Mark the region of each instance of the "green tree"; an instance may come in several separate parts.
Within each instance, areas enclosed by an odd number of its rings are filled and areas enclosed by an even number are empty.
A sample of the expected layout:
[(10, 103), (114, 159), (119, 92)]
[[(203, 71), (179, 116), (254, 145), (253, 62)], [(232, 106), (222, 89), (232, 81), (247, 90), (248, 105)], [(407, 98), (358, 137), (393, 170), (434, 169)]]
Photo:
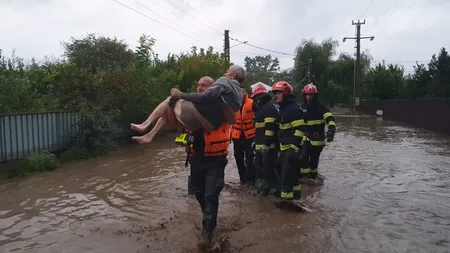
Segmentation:
[(259, 81), (267, 84), (271, 84), (275, 80), (276, 74), (280, 71), (279, 59), (270, 55), (264, 56), (256, 56), (252, 58), (248, 57), (245, 57), (244, 61), (247, 74), (245, 84), (248, 86)]
[(447, 52), (445, 48), (441, 48), (439, 55), (436, 58), (436, 55), (433, 55), (431, 60), (428, 66), (428, 71), (431, 78), (432, 79), (428, 86), (429, 90), (429, 96), (432, 97), (442, 98), (446, 98), (450, 97), (450, 57)]
[(134, 62), (134, 55), (133, 51), (129, 49), (127, 44), (123, 41), (119, 40), (116, 38), (110, 38), (102, 36), (97, 36), (94, 34), (89, 34), (82, 38), (71, 38), (70, 42), (62, 42), (65, 51), (64, 55), (66, 56), (69, 62), (75, 64), (76, 68), (88, 69), (89, 71), (94, 73), (100, 71), (111, 71), (128, 67)]
[(404, 71), (402, 66), (390, 64), (386, 66), (379, 64), (365, 75), (364, 84), (365, 98), (386, 99), (394, 99), (401, 98), (401, 94), (403, 87), (405, 79), (404, 78)]

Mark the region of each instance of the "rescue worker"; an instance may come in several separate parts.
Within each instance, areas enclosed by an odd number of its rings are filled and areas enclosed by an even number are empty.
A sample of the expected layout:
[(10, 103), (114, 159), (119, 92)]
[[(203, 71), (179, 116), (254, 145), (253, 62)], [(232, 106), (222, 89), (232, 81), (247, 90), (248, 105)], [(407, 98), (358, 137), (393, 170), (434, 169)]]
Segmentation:
[(287, 200), (300, 199), (300, 190), (298, 165), (302, 162), (300, 155), (302, 151), (302, 145), (304, 141), (304, 129), (303, 112), (299, 105), (296, 103), (292, 87), (287, 81), (277, 81), (272, 87), (272, 91), (275, 95), (275, 100), (279, 107), (278, 123), (279, 122), (278, 140), (280, 144), (280, 160), (281, 164), (280, 189), (280, 196), (282, 200)]
[[(278, 147), (277, 137), (278, 125), (277, 119), (278, 117), (278, 111), (272, 103), (270, 103), (271, 98), (266, 89), (263, 85), (256, 85), (252, 92), (252, 98), (254, 101), (254, 107), (255, 119), (254, 119), (256, 131), (254, 141), (255, 154), (256, 186), (258, 195), (262, 196), (264, 195), (268, 195), (271, 189), (276, 189), (276, 185), (275, 164), (277, 159)], [(276, 191), (272, 191), (273, 194)]]
[[(188, 161), (190, 161), (190, 157), (195, 154), (194, 153), (192, 147), (188, 146), (186, 146), (189, 141), (189, 140), (185, 139), (188, 137), (189, 131), (184, 127), (183, 127), (181, 135), (174, 140), (178, 144), (185, 145), (186, 147), (186, 152), (187, 154), (185, 166), (186, 168), (190, 163), (190, 174), (188, 178), (188, 194), (190, 195), (194, 194), (194, 192), (191, 181), (192, 168), (192, 164)], [(214, 79), (208, 76), (203, 76), (203, 77), (199, 79), (197, 84), (196, 91), (198, 93), (202, 93), (214, 83)]]
[(240, 86), (243, 93), (242, 105), (240, 109), (236, 114), (236, 123), (232, 125), (231, 138), (233, 140), (234, 154), (241, 183), (246, 183), (250, 185), (254, 185), (255, 177), (255, 171), (253, 162), (254, 156), (252, 145), (256, 130), (253, 121), (254, 117), (253, 106), (253, 100), (248, 95), (244, 87)]
[(209, 133), (199, 130), (192, 132), (188, 131), (185, 144), (190, 147), (189, 152), (193, 153), (189, 158), (191, 165), (191, 177), (194, 193), (197, 200), (200, 205), (203, 214), (202, 223), (202, 237), (200, 243), (200, 247), (208, 247), (211, 242), (213, 232), (216, 226), (219, 202), (219, 196), (224, 186), (224, 170), (228, 162), (227, 157), (228, 151), (228, 147), (230, 143), (230, 124), (225, 122), (217, 129)]
[[(306, 144), (306, 152), (308, 157), (306, 158), (309, 162), (308, 166), (301, 168), (300, 171), (302, 179), (304, 178), (311, 179), (315, 182), (320, 183), (318, 180), (318, 167), (320, 155), (325, 145), (325, 139), (329, 142), (333, 141), (336, 129), (335, 119), (327, 106), (318, 101), (318, 90), (316, 86), (312, 84), (307, 84), (302, 90), (304, 102), (301, 106), (303, 111), (306, 128), (305, 134), (309, 140)], [(325, 135), (325, 124), (328, 124), (328, 130)]]

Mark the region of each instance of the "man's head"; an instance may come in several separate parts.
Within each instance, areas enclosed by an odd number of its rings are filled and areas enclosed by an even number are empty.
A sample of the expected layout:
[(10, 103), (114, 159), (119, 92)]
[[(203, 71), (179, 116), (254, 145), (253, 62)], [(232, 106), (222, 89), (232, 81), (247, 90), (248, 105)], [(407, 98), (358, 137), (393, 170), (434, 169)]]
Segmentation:
[(214, 79), (208, 76), (203, 76), (205, 77), (200, 78), (197, 85), (196, 89), (197, 93), (202, 93), (214, 83)]
[(272, 91), (275, 95), (275, 99), (276, 103), (280, 103), (283, 102), (285, 96), (292, 96), (293, 94), (293, 89), (291, 85), (288, 82), (284, 81), (277, 81), (272, 87)]
[(235, 80), (241, 84), (244, 82), (245, 78), (245, 69), (242, 67), (238, 65), (232, 65), (224, 75), (228, 78), (234, 80)]

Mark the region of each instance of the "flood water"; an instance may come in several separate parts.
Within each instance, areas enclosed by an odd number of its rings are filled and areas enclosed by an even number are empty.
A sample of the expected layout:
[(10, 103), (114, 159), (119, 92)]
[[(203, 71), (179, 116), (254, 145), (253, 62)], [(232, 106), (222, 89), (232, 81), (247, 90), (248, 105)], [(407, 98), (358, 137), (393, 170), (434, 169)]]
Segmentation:
[[(374, 118), (342, 115), (337, 117), (338, 132), (333, 143), (326, 147), (321, 158), (320, 171), (326, 178), (324, 187), (311, 189), (304, 187), (303, 198), (314, 211), (309, 213), (294, 213), (276, 209), (270, 198), (254, 196), (254, 191), (240, 185), (232, 155), (226, 170), (226, 186), (221, 196), (218, 227), (213, 239), (223, 241), (222, 252), (450, 252), (450, 137)], [(182, 148), (172, 144), (174, 136), (160, 137), (152, 146), (129, 146), (103, 157), (65, 166), (56, 171), (35, 175), (28, 178), (5, 181), (0, 184), (0, 252), (72, 253), (85, 252), (199, 252), (196, 245), (200, 234), (201, 219), (199, 206), (193, 196), (187, 196), (186, 182), (188, 171), (184, 166), (185, 156)]]

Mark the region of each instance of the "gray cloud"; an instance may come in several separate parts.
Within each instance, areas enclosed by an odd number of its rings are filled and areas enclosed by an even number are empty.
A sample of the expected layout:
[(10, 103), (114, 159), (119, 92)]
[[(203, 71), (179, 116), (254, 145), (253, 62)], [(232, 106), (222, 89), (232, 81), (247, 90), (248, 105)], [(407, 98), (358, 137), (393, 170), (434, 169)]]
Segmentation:
[[(314, 38), (317, 42), (329, 37), (340, 40), (339, 52), (354, 53), (354, 41), (342, 42), (343, 36), (354, 36), (354, 28), (351, 24), (352, 19), (366, 19), (366, 25), (362, 26), (362, 34), (376, 37), (374, 41), (364, 40), (362, 44), (363, 50), (369, 50), (376, 61), (384, 59), (390, 63), (402, 63), (406, 70), (411, 70), (415, 60), (426, 61), (443, 46), (448, 46), (450, 42), (450, 30), (442, 27), (450, 23), (450, 2), (442, 0), (425, 1), (421, 0), (369, 0), (349, 0), (333, 1), (325, 0), (309, 1), (287, 0), (280, 1), (268, 0), (223, 0), (169, 0), (165, 1), (151, 0), (137, 0), (141, 5), (132, 0), (117, 0), (149, 16), (144, 17), (110, 0), (34, 0), (7, 0), (0, 3), (0, 32), (2, 36), (0, 47), (8, 55), (14, 47), (20, 57), (42, 59), (46, 55), (60, 56), (62, 52), (60, 42), (74, 36), (79, 36), (92, 32), (124, 39), (134, 48), (138, 38), (143, 32), (157, 38), (155, 49), (160, 55), (188, 50), (193, 44), (203, 48), (212, 44), (216, 50), (222, 51), (223, 45), (222, 31), (229, 28), (231, 37), (239, 39), (261, 47), (292, 54), (302, 39)], [(237, 43), (232, 41), (231, 60), (242, 65), (244, 57), (269, 53), (259, 49)], [(293, 63), (292, 56), (272, 54), (280, 57), (282, 68), (291, 67)], [(155, 22), (151, 18), (169, 26), (169, 28)]]

